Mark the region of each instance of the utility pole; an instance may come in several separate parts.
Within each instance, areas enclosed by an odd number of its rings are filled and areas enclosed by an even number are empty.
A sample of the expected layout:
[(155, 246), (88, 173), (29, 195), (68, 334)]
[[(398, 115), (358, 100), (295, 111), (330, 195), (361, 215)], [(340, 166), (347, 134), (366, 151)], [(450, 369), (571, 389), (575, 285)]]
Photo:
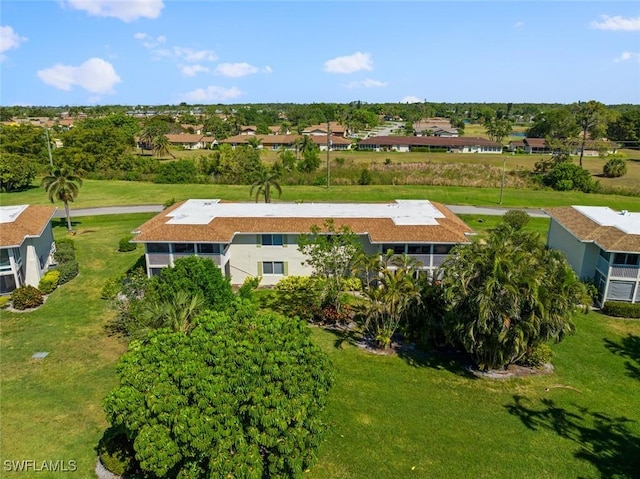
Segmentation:
[(500, 195), (499, 204), (502, 205), (503, 201), (503, 193), (505, 181), (506, 160), (506, 156), (503, 156), (503, 162), (502, 177), (501, 182)]
[(327, 141), (326, 139), (327, 155), (326, 164), (327, 172), (326, 177), (327, 175), (327, 190), (330, 186), (330, 124), (328, 120), (327, 122)]
[(49, 136), (48, 132), (48, 128), (45, 128), (45, 134), (48, 150), (48, 154), (51, 168), (53, 168), (53, 163), (51, 149)]

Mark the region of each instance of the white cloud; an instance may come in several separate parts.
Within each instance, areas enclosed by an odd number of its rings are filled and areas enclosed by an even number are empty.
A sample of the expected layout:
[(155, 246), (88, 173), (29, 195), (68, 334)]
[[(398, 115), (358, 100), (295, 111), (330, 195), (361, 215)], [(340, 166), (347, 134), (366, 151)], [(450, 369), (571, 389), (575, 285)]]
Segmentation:
[(3, 53), (12, 49), (16, 49), (24, 42), (28, 39), (19, 35), (15, 32), (11, 26), (0, 26), (0, 61), (3, 61), (6, 57)]
[(517, 21), (514, 25), (515, 28), (519, 28), (524, 26), (524, 22), (522, 21)]
[(339, 57), (329, 60), (324, 63), (324, 71), (331, 73), (339, 73), (344, 74), (353, 73), (362, 70), (373, 70), (373, 61), (368, 53), (357, 52), (351, 55)]
[(371, 79), (367, 79), (360, 81), (353, 81), (346, 85), (349, 88), (375, 88), (387, 86), (387, 82), (380, 81)]
[(640, 52), (630, 52), (626, 51), (621, 54), (621, 56), (613, 60), (616, 62), (622, 62), (630, 60), (636, 61), (640, 61)]
[(245, 94), (245, 93), (240, 90), (236, 87), (227, 88), (216, 86), (210, 86), (206, 88), (199, 88), (181, 95), (180, 96), (180, 101), (192, 103), (223, 102), (237, 98)]
[(222, 63), (217, 66), (214, 73), (228, 77), (242, 77), (248, 75), (253, 74), (258, 72), (258, 68), (245, 62), (240, 63)]
[(211, 50), (194, 50), (190, 48), (176, 47), (171, 48), (171, 54), (176, 57), (188, 62), (210, 61), (214, 61), (218, 58), (216, 54)]
[(262, 72), (266, 74), (271, 74), (273, 72), (272, 68), (268, 65), (266, 65), (266, 66), (262, 68)]
[(640, 31), (640, 17), (631, 17), (627, 18), (620, 16), (601, 15), (601, 21), (595, 21), (591, 22), (591, 27), (602, 30), (623, 31)]
[(210, 72), (209, 68), (203, 66), (199, 64), (195, 64), (193, 65), (182, 65), (181, 70), (182, 74), (189, 77), (193, 77), (199, 73)]
[(423, 100), (415, 96), (404, 96), (400, 101), (400, 103), (421, 103), (422, 101)]
[(111, 63), (99, 58), (92, 58), (78, 66), (74, 66), (57, 64), (52, 67), (41, 70), (37, 72), (38, 77), (45, 83), (53, 86), (61, 90), (70, 91), (73, 86), (78, 86), (86, 90), (91, 93), (112, 93), (115, 85), (121, 81)]
[(164, 7), (163, 0), (60, 0), (61, 4), (66, 7), (87, 12), (90, 15), (102, 17), (110, 17), (117, 18), (125, 22), (130, 22), (142, 17), (154, 19), (159, 17), (161, 12)]

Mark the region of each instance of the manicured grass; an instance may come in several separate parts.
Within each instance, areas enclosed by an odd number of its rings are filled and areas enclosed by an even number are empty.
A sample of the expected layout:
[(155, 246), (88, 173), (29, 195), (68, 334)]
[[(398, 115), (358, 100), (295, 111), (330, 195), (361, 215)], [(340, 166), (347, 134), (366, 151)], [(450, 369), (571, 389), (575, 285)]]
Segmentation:
[(321, 448), (318, 463), (310, 472), (310, 478), (387, 478), (391, 477), (500, 478), (633, 477), (640, 468), (640, 376), (629, 368), (640, 366), (640, 352), (637, 347), (640, 330), (640, 322), (618, 320), (591, 313), (578, 319), (576, 335), (554, 347), (556, 372), (552, 375), (502, 380), (477, 379), (453, 360), (435, 356), (413, 357), (386, 357), (369, 354), (342, 340), (338, 335), (318, 329), (312, 330), (315, 339), (331, 357), (338, 370), (337, 380), (330, 394), (328, 417), (331, 428)]
[[(498, 206), (500, 192), (498, 188), (441, 187), (416, 185), (402, 186), (382, 185), (360, 186), (333, 186), (328, 189), (317, 186), (284, 186), (282, 198), (276, 201), (335, 201), (372, 202), (389, 201), (395, 199), (428, 199), (449, 204)], [(153, 204), (161, 204), (174, 197), (177, 201), (190, 198), (218, 198), (237, 201), (250, 201), (248, 185), (166, 185), (138, 182), (85, 180), (76, 201), (71, 206), (75, 208), (122, 205)], [(568, 205), (583, 205), (608, 206), (619, 210), (640, 211), (640, 197), (632, 197), (616, 195), (586, 194), (579, 192), (562, 192), (543, 190), (505, 189), (503, 207), (546, 207)], [(0, 203), (4, 205), (27, 204), (49, 204), (46, 194), (41, 188), (35, 187), (26, 191), (0, 194)]]
[[(545, 477), (550, 478), (611, 476), (634, 477), (622, 474), (640, 454), (640, 350), (640, 322), (616, 319), (591, 313), (577, 320), (577, 334), (554, 347), (556, 374), (501, 381), (474, 378), (454, 360), (431, 356), (379, 357), (362, 351), (334, 333), (312, 327), (313, 338), (330, 356), (337, 369), (336, 383), (329, 396), (327, 420), (331, 427), (320, 449), (318, 464), (307, 474), (311, 478), (386, 478), (390, 477), (489, 478)], [(99, 297), (103, 282), (129, 268), (142, 252), (117, 253), (118, 239), (152, 216), (148, 214), (79, 218), (75, 224), (77, 255), (81, 265), (81, 275), (54, 292), (38, 311), (18, 314), (2, 311), (0, 343), (2, 354), (0, 412), (2, 416), (1, 459), (78, 460), (78, 477), (91, 477), (95, 461), (94, 447), (106, 426), (101, 400), (115, 384), (114, 366), (126, 345), (106, 334), (104, 326), (112, 314)], [(35, 351), (49, 351), (49, 357), (38, 362), (29, 358)], [(68, 237), (61, 221), (55, 223), (56, 238)], [(38, 477), (60, 477), (59, 473), (42, 473)]]
[[(0, 444), (1, 460), (76, 460), (78, 465), (77, 477), (92, 478), (96, 459), (94, 449), (107, 424), (101, 406), (102, 399), (115, 384), (114, 364), (127, 347), (119, 340), (107, 336), (103, 327), (112, 314), (100, 296), (104, 282), (132, 265), (143, 252), (117, 253), (118, 239), (152, 216), (147, 214), (120, 216), (85, 217), (74, 221), (76, 252), (80, 267), (80, 275), (54, 291), (40, 309), (26, 313), (12, 313), (2, 310), (0, 325), (1, 368), (0, 411), (2, 422)], [(65, 226), (56, 220), (53, 234), (59, 239), (68, 236)], [(30, 355), (40, 351), (50, 352), (44, 360), (32, 360)], [(60, 473), (37, 473), (40, 478), (60, 477)], [(15, 477), (31, 477), (26, 473)]]
[[(476, 232), (479, 237), (486, 237), (502, 220), (502, 216), (474, 215), (457, 215), (465, 222)], [(550, 218), (535, 218), (531, 217), (524, 228), (525, 230), (536, 231), (540, 234), (542, 239), (546, 242), (546, 238), (550, 224)]]

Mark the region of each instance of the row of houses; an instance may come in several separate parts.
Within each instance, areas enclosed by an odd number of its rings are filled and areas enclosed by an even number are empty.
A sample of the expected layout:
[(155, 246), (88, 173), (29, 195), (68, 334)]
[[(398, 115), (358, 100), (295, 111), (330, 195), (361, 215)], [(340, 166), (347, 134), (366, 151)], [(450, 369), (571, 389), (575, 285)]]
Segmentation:
[[(288, 275), (305, 276), (312, 273), (297, 245), (299, 236), (308, 233), (313, 225), (320, 225), (331, 218), (337, 227), (348, 226), (358, 237), (367, 254), (383, 254), (390, 250), (397, 254), (406, 254), (419, 262), (424, 273), (432, 277), (455, 245), (469, 243), (474, 231), (442, 204), (425, 200), (399, 200), (389, 203), (236, 203), (217, 200), (191, 200), (173, 205), (136, 229), (133, 242), (144, 245), (147, 275), (158, 275), (163, 268), (173, 266), (177, 259), (194, 255), (210, 259), (221, 268), (232, 284), (239, 285), (248, 277), (262, 277), (261, 285), (272, 286)], [(550, 248), (563, 251), (579, 278), (594, 280), (600, 294), (600, 302), (612, 300), (640, 303), (640, 213), (613, 210), (607, 207), (573, 206), (546, 209), (551, 219), (547, 242)], [(20, 205), (0, 207), (0, 293), (7, 294), (17, 287), (27, 284), (36, 286), (47, 269), (54, 264), (53, 255), (55, 248), (50, 221), (55, 211), (53, 207)]]
[[(523, 140), (513, 141), (509, 142), (508, 146), (508, 150), (512, 152), (521, 152), (531, 154), (553, 154), (553, 148), (548, 144), (544, 138), (523, 138)], [(599, 141), (589, 140), (585, 142), (584, 156), (599, 156), (603, 151), (609, 154), (617, 153), (618, 146), (616, 143), (608, 141)], [(573, 149), (572, 154), (579, 154), (582, 144), (576, 144)]]

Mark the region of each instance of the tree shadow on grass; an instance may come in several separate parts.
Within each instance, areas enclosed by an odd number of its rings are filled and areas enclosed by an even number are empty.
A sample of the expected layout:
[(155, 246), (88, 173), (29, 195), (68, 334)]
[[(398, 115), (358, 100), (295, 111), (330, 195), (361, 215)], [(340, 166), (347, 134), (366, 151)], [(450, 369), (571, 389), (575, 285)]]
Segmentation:
[[(60, 228), (66, 230), (67, 230), (67, 221), (66, 217), (59, 217), (61, 218), (56, 218), (52, 219), (52, 226), (55, 230), (55, 228)], [(72, 219), (71, 220), (72, 229), (76, 230), (78, 226), (82, 224), (82, 221)]]
[[(625, 362), (625, 367), (627, 371), (627, 375), (634, 379), (640, 381), (640, 336), (629, 334), (618, 343), (605, 338), (604, 341), (606, 348), (615, 354), (629, 360)], [(640, 471), (638, 474), (640, 478)]]
[(541, 399), (541, 406), (526, 405), (526, 398), (515, 394), (513, 403), (505, 406), (509, 413), (519, 418), (528, 429), (535, 431), (546, 429), (554, 432), (559, 436), (577, 443), (579, 447), (574, 454), (576, 458), (587, 461), (597, 468), (602, 478), (637, 478), (640, 471), (640, 438), (634, 435), (629, 426), (633, 421), (625, 417), (613, 417), (578, 406), (573, 405), (571, 410), (557, 406), (552, 399)]
[[(457, 375), (472, 379), (478, 379), (470, 370), (471, 363), (467, 356), (452, 350), (444, 350), (431, 352), (423, 351), (415, 347), (398, 342), (394, 342), (394, 347), (387, 352), (381, 351), (377, 352), (373, 347), (369, 348), (362, 348), (369, 351), (373, 354), (396, 356), (402, 359), (411, 366), (418, 368), (429, 368), (439, 370), (445, 370)], [(337, 349), (342, 349), (345, 344), (360, 347), (364, 344), (361, 332), (354, 330), (350, 330), (327, 328), (335, 337), (334, 346)]]

